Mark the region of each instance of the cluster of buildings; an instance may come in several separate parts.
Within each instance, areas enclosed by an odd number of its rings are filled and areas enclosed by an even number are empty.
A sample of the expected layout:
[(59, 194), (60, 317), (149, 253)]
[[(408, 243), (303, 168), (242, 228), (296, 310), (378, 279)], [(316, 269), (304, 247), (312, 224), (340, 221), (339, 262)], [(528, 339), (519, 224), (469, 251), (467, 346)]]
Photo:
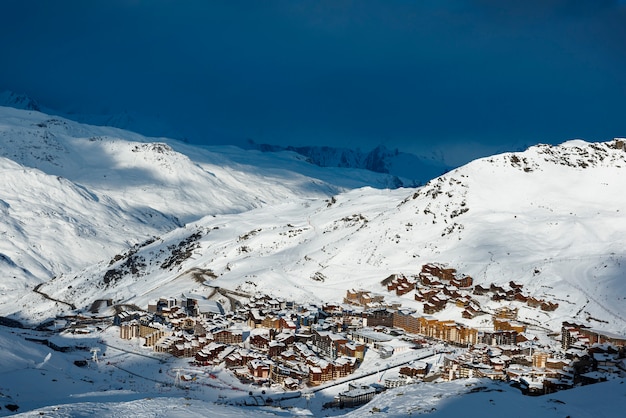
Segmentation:
[(330, 307), (325, 310), (316, 306), (301, 306), (268, 296), (254, 297), (243, 307), (235, 312), (225, 313), (218, 303), (206, 300), (203, 296), (193, 295), (180, 298), (163, 298), (149, 305), (148, 312), (123, 312), (117, 315), (115, 322), (120, 328), (120, 338), (127, 339), (142, 337), (146, 346), (157, 352), (188, 358), (197, 365), (214, 365), (223, 364), (245, 383), (273, 381), (293, 390), (303, 384), (315, 385), (352, 374), (363, 360), (366, 348), (365, 344), (349, 339), (342, 331), (345, 317), (334, 318)]
[[(544, 393), (603, 378), (598, 373), (623, 373), (625, 340), (573, 324), (564, 323), (562, 333), (562, 350), (534, 349), (534, 337), (526, 333), (526, 326), (516, 321), (518, 309), (507, 305), (490, 312), (493, 326), (480, 330), (451, 320), (436, 319), (431, 314), (450, 304), (462, 310), (462, 316), (468, 318), (485, 314), (475, 296), (491, 294), (491, 298), (537, 303), (535, 299), (523, 295), (522, 286), (511, 282), (508, 289), (493, 285), (489, 288), (473, 287), (472, 277), (458, 275), (455, 270), (435, 264), (426, 264), (417, 276), (391, 275), (381, 283), (388, 291), (400, 296), (414, 292), (414, 300), (422, 302), (423, 312), (385, 301), (384, 296), (361, 290), (348, 290), (342, 304), (302, 305), (267, 296), (255, 296), (235, 311), (225, 312), (220, 304), (197, 295), (160, 299), (150, 304), (147, 312), (121, 312), (115, 319), (123, 339), (142, 338), (154, 351), (188, 359), (198, 365), (224, 365), (244, 383), (278, 383), (291, 390), (306, 384), (314, 386), (352, 374), (364, 360), (366, 351), (373, 348), (383, 359), (401, 351), (419, 347), (430, 340), (448, 343), (462, 354), (446, 356), (441, 373), (443, 379), (483, 377), (499, 380), (513, 380), (530, 393)], [(401, 379), (389, 383), (394, 386), (427, 376), (428, 364), (419, 362), (403, 367), (400, 373)], [(372, 391), (354, 387), (355, 398), (370, 397)], [(555, 304), (539, 300), (546, 307), (549, 311)], [(353, 402), (344, 398), (345, 405)]]
[(561, 345), (564, 350), (573, 349), (582, 349), (593, 344), (606, 344), (606, 343), (618, 346), (626, 346), (626, 337), (612, 334), (603, 331), (595, 330), (589, 327), (575, 323), (563, 322), (561, 333)]
[(489, 346), (481, 344), (474, 345), (471, 349), (461, 355), (445, 357), (442, 377), (447, 380), (462, 378), (480, 377), (513, 382), (526, 394), (544, 394), (570, 388), (580, 384), (591, 384), (617, 377), (626, 377), (626, 353), (624, 345), (618, 346), (607, 344), (593, 344), (582, 349), (563, 351), (545, 346), (535, 350), (532, 344), (522, 345), (507, 345)]
[[(429, 315), (452, 305), (462, 310), (462, 317), (470, 319), (487, 313), (481, 307), (476, 296), (485, 296), (494, 301), (516, 301), (546, 311), (552, 311), (559, 307), (557, 303), (529, 296), (523, 293), (523, 286), (512, 281), (506, 287), (492, 284), (488, 287), (474, 286), (470, 276), (458, 276), (455, 270), (436, 264), (426, 264), (418, 275), (409, 277), (395, 274), (390, 276), (381, 283), (389, 291), (401, 296), (414, 292), (414, 299), (423, 303), (423, 312), (419, 313), (414, 309), (403, 308), (397, 304), (386, 304), (383, 296), (360, 290), (349, 290), (343, 302), (363, 307), (364, 322), (368, 325), (392, 327), (409, 335), (418, 335), (469, 348), (463, 354), (446, 356), (441, 378), (449, 380), (459, 378), (480, 377), (517, 382), (522, 390), (528, 393), (547, 393), (581, 384), (593, 383), (615, 376), (624, 376), (626, 372), (625, 354), (626, 337), (613, 335), (576, 324), (564, 323), (561, 334), (562, 349), (545, 346), (540, 350), (532, 350), (537, 341), (535, 336), (526, 332), (526, 326), (517, 321), (518, 307), (504, 306), (494, 310), (490, 309), (492, 327), (488, 330), (473, 328), (452, 320), (439, 320)], [(413, 376), (408, 372), (398, 381), (391, 382), (392, 386), (403, 384)]]

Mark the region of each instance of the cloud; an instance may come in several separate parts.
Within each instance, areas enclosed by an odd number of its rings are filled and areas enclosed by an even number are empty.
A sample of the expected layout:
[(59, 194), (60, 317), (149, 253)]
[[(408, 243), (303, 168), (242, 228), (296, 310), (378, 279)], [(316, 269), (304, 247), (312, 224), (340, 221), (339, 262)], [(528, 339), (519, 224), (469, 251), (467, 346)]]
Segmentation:
[(80, 112), (127, 112), (157, 115), (177, 127), (179, 134), (197, 142), (225, 142), (244, 138), (292, 145), (315, 144), (369, 147), (381, 143), (417, 152), (472, 141), (490, 150), (523, 142), (556, 142), (576, 136), (596, 140), (626, 134), (624, 123), (626, 87), (625, 64), (626, 12), (622, 1), (526, 0), (367, 1), (269, 2), (241, 1), (134, 1), (112, 0), (106, 2), (9, 0), (0, 3), (0, 50), (4, 51), (6, 65), (0, 66), (0, 87), (30, 94), (46, 105)]

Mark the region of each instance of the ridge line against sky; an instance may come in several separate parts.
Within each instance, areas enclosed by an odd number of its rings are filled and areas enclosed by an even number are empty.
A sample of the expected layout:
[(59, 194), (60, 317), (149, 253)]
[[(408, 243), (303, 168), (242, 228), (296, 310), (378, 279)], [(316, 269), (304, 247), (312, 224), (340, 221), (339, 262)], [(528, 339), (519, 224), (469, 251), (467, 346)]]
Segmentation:
[(76, 114), (128, 114), (127, 127), (148, 135), (183, 137), (196, 144), (242, 144), (250, 138), (256, 142), (286, 145), (325, 145), (369, 149), (381, 144), (422, 155), (435, 152), (454, 165), (491, 153), (516, 149), (539, 142), (558, 143), (574, 137), (598, 142), (626, 134), (626, 1), (613, 0), (451, 0), (410, 2), (374, 0), (355, 1), (202, 1), (134, 0), (80, 1), (6, 0), (0, 3), (0, 49), (4, 58), (0, 71), (0, 89), (28, 94), (46, 107)]

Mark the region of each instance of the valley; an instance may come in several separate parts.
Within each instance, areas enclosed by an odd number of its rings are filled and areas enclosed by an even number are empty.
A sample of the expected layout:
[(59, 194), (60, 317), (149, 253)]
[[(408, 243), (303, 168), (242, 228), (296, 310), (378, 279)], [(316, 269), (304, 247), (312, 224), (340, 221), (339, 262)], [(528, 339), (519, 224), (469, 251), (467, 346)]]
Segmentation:
[[(624, 245), (626, 200), (620, 180), (626, 167), (624, 139), (595, 144), (577, 140), (556, 146), (536, 145), (523, 152), (499, 154), (471, 162), (414, 188), (398, 187), (392, 175), (347, 167), (319, 167), (289, 150), (270, 152), (232, 147), (197, 147), (164, 138), (150, 138), (113, 128), (84, 125), (31, 110), (0, 108), (0, 171), (4, 184), (0, 191), (0, 292), (1, 396), (5, 405), (20, 405), (21, 411), (53, 412), (50, 408), (85, 402), (80, 409), (117, 408), (116, 402), (139, 408), (161, 404), (159, 398), (185, 399), (191, 411), (209, 407), (236, 416), (242, 404), (255, 403), (254, 414), (345, 414), (340, 405), (354, 407), (366, 398), (361, 410), (393, 410), (389, 397), (447, 387), (451, 393), (502, 393), (505, 397), (522, 392), (547, 393), (601, 380), (612, 388), (624, 379), (622, 344), (626, 334)], [(406, 401), (404, 411), (417, 410), (415, 404)]]

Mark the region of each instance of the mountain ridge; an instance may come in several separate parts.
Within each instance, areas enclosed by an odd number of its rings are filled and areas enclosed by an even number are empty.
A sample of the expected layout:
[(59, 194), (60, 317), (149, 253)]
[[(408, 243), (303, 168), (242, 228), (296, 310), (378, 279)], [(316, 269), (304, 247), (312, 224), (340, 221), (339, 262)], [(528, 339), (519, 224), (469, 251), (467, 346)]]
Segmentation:
[[(625, 333), (626, 325), (620, 297), (625, 294), (622, 228), (615, 228), (612, 213), (617, 215), (625, 202), (617, 194), (595, 207), (588, 207), (595, 199), (592, 195), (583, 205), (569, 206), (575, 196), (567, 189), (555, 196), (546, 196), (545, 189), (533, 190), (529, 185), (536, 184), (536, 178), (558, 180), (565, 170), (573, 171), (579, 185), (585, 177), (596, 188), (606, 182), (610, 190), (617, 190), (620, 185), (606, 181), (614, 176), (614, 164), (626, 162), (626, 154), (614, 142), (601, 144), (566, 143), (561, 148), (537, 146), (524, 153), (505, 154), (479, 160), (436, 179), (414, 191), (403, 189), (391, 190), (357, 189), (326, 199), (285, 203), (278, 206), (261, 207), (249, 212), (206, 218), (160, 237), (109, 264), (103, 263), (77, 275), (60, 277), (43, 285), (45, 290), (59, 299), (79, 301), (78, 306), (88, 306), (97, 295), (103, 294), (117, 302), (143, 305), (169, 291), (203, 292), (207, 288), (193, 281), (189, 272), (195, 269), (210, 271), (214, 277), (209, 284), (245, 292), (277, 294), (298, 300), (339, 303), (348, 288), (360, 288), (383, 293), (380, 281), (392, 273), (416, 274), (424, 263), (442, 262), (472, 276), (480, 285), (521, 283), (533, 297), (557, 301), (560, 305), (554, 314), (521, 307), (520, 318), (530, 323), (558, 328), (562, 320), (576, 320), (593, 324), (613, 332)], [(503, 185), (515, 180), (515, 191), (493, 197), (494, 191), (479, 187), (497, 173)], [(185, 250), (188, 255), (171, 264), (172, 249), (194, 236), (193, 245)], [(609, 169), (603, 176), (589, 180), (586, 171)], [(597, 158), (579, 159), (588, 149), (597, 150)], [(405, 299), (396, 300), (419, 310), (421, 305)], [(538, 163), (548, 155), (554, 156), (559, 155), (547, 164)], [(532, 171), (516, 163), (525, 160)], [(90, 288), (100, 288), (99, 294), (89, 293)], [(585, 161), (585, 169), (573, 163)], [(592, 287), (590, 280), (604, 285)], [(134, 274), (129, 267), (140, 265)]]
[[(380, 145), (367, 152), (358, 149), (312, 146), (284, 146), (265, 144), (257, 144), (250, 139), (240, 145), (244, 149), (266, 152), (279, 152), (290, 151), (305, 157), (309, 163), (322, 167), (332, 167), (362, 169), (393, 176), (387, 187), (415, 187), (451, 169), (449, 165), (444, 162), (442, 157), (426, 157), (404, 152), (397, 150), (388, 150), (384, 145)], [(172, 127), (166, 126), (158, 117), (148, 118), (138, 118), (126, 112), (112, 115), (103, 114), (99, 115), (80, 114), (75, 112), (69, 113), (41, 106), (37, 101), (25, 94), (19, 94), (9, 91), (0, 92), (0, 106), (6, 106), (24, 110), (31, 110), (38, 111), (79, 122), (99, 126), (113, 127), (142, 133), (147, 136), (154, 135), (176, 138), (180, 137)], [(188, 143), (185, 139), (180, 142)]]
[[(626, 289), (623, 263), (624, 223), (619, 220), (626, 205), (618, 180), (626, 166), (624, 139), (595, 144), (577, 140), (554, 146), (538, 144), (523, 152), (501, 154), (473, 161), (413, 189), (377, 189), (363, 186), (385, 180), (368, 171), (313, 167), (290, 152), (267, 153), (227, 148), (198, 149), (175, 141), (151, 141), (142, 136), (108, 128), (90, 127), (32, 112), (5, 109), (5, 122), (0, 132), (6, 179), (13, 186), (0, 195), (6, 232), (13, 238), (2, 246), (3, 262), (16, 276), (3, 287), (5, 295), (20, 287), (19, 306), (4, 299), (0, 311), (36, 321), (67, 310), (66, 306), (49, 306), (27, 288), (39, 283), (43, 292), (83, 309), (99, 298), (142, 305), (168, 292), (205, 290), (188, 271), (210, 271), (213, 285), (246, 292), (280, 293), (299, 300), (340, 302), (347, 289), (360, 287), (383, 292), (379, 281), (393, 273), (416, 274), (423, 263), (443, 262), (475, 278), (479, 284), (520, 282), (533, 297), (559, 300), (559, 307), (553, 314), (522, 308), (523, 320), (556, 328), (562, 320), (590, 321), (613, 332), (626, 333), (626, 317), (621, 306)], [(80, 212), (86, 210), (98, 222), (91, 222)], [(421, 304), (400, 300), (419, 311)], [(38, 200), (50, 203), (48, 208), (38, 205)], [(90, 257), (79, 256), (86, 249)]]
[[(549, 350), (564, 321), (572, 321), (609, 334), (626, 336), (626, 223), (623, 216), (626, 205), (621, 179), (626, 168), (626, 139), (593, 144), (575, 139), (556, 146), (538, 144), (524, 151), (484, 157), (437, 177), (416, 188), (393, 188), (393, 176), (355, 169), (315, 166), (293, 151), (264, 152), (233, 147), (200, 148), (165, 138), (148, 138), (113, 128), (86, 126), (35, 111), (0, 108), (0, 269), (4, 277), (0, 285), (0, 362), (4, 369), (3, 415), (16, 408), (27, 413), (107, 414), (132, 410), (142, 417), (167, 404), (162, 416), (220, 413), (226, 416), (241, 416), (241, 407), (222, 405), (224, 393), (244, 399), (244, 394), (278, 390), (248, 387), (221, 367), (199, 368), (188, 365), (189, 358), (167, 357), (141, 349), (139, 339), (122, 340), (111, 318), (117, 309), (145, 309), (158, 298), (208, 297), (234, 312), (240, 297), (266, 295), (300, 304), (342, 304), (348, 289), (363, 289), (410, 313), (480, 331), (493, 330), (492, 315), (501, 310), (514, 311), (530, 339), (535, 331), (542, 337), (529, 347)], [(398, 416), (421, 410), (459, 413), (482, 402), (495, 417), (511, 403), (553, 416), (599, 410), (614, 414), (624, 389), (616, 376), (614, 381), (539, 398), (522, 396), (507, 383), (473, 379), (403, 386), (378, 396), (348, 416), (385, 412)], [(476, 289), (520, 288), (533, 304), (514, 299), (495, 300), (500, 289), (484, 295), (470, 294), (480, 314), (468, 319), (455, 301), (436, 313), (426, 313), (425, 305), (410, 292), (399, 296), (385, 285), (393, 274), (414, 279), (426, 263), (456, 269), (459, 275), (472, 277)], [(326, 412), (323, 405), (339, 386), (297, 401), (301, 409), (246, 409), (247, 414)], [(368, 348), (361, 369), (380, 385), (380, 365), (386, 362), (374, 348)], [(576, 401), (582, 396), (603, 393), (603, 405)], [(439, 353), (425, 360), (435, 369), (443, 365), (445, 353)], [(465, 351), (440, 342), (435, 349)], [(75, 317), (85, 319), (78, 329), (73, 327)], [(70, 327), (57, 334), (58, 322)], [(415, 354), (398, 351), (395, 358)]]
[(387, 185), (392, 177), (359, 170), (339, 169), (332, 171), (319, 169), (287, 153), (269, 157), (253, 151), (244, 151), (235, 147), (202, 148), (163, 138), (156, 140), (115, 128), (84, 125), (31, 110), (0, 108), (0, 164), (5, 185), (0, 192), (2, 216), (0, 227), (6, 239), (0, 246), (2, 259), (11, 273), (1, 285), (0, 315), (20, 310), (14, 299), (6, 298), (17, 291), (17, 300), (29, 294), (29, 288), (54, 276), (80, 269), (155, 235), (159, 235), (205, 216), (245, 211), (294, 197), (305, 198), (327, 197), (353, 187), (370, 184)]
[(247, 148), (256, 149), (265, 152), (293, 151), (305, 157), (310, 162), (321, 167), (337, 167), (366, 169), (374, 172), (391, 174), (395, 176), (395, 182), (394, 187), (416, 187), (448, 171), (452, 168), (441, 160), (434, 158), (427, 158), (404, 152), (400, 152), (398, 149), (390, 150), (382, 144), (369, 151), (364, 152), (359, 149), (340, 148), (325, 146), (285, 146), (266, 144), (257, 144), (250, 139), (247, 144)]

